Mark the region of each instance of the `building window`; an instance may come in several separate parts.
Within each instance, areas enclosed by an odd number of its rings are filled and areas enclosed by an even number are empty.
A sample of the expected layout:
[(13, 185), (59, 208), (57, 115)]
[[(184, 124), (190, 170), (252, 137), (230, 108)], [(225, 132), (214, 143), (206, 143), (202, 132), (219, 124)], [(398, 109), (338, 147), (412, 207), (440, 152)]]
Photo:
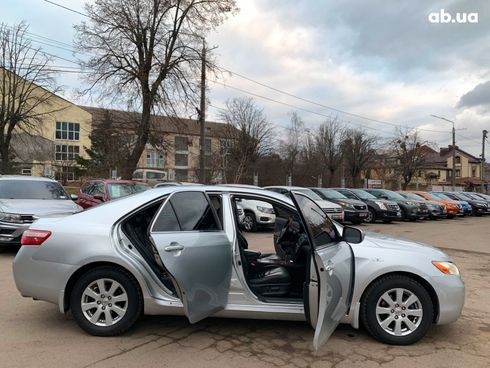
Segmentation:
[(79, 156), (79, 146), (65, 145), (56, 145), (55, 150), (55, 160), (60, 161), (72, 161), (76, 160)]
[(59, 140), (71, 140), (78, 141), (80, 138), (80, 124), (78, 123), (64, 122), (56, 122), (56, 139)]
[(164, 168), (164, 155), (158, 152), (152, 151), (147, 151), (147, 156), (146, 154), (147, 162), (147, 167), (150, 168)]
[(228, 155), (232, 147), (233, 141), (229, 139), (220, 139), (220, 155)]
[(187, 167), (188, 165), (188, 155), (186, 154), (175, 154), (175, 166), (178, 167)]
[(455, 172), (455, 177), (457, 178), (461, 176), (461, 171), (460, 169), (456, 169)]
[(472, 167), (472, 177), (476, 177), (477, 176), (476, 172), (476, 168), (474, 167)]
[(460, 156), (456, 156), (455, 159), (455, 163), (456, 165), (461, 164), (461, 158)]
[(175, 151), (188, 151), (188, 138), (186, 137), (179, 136), (175, 136)]
[(212, 140), (209, 138), (205, 138), (204, 143), (204, 151), (205, 155), (211, 155), (212, 153)]
[(22, 168), (21, 173), (21, 175), (27, 176), (31, 176), (32, 174), (32, 169), (30, 168)]
[(175, 179), (176, 181), (180, 181), (187, 182), (188, 180), (188, 170), (186, 169), (176, 169), (175, 172)]
[(61, 167), (56, 170), (55, 177), (56, 180), (64, 182), (67, 181), (73, 181), (77, 179), (77, 177), (75, 173), (75, 167)]

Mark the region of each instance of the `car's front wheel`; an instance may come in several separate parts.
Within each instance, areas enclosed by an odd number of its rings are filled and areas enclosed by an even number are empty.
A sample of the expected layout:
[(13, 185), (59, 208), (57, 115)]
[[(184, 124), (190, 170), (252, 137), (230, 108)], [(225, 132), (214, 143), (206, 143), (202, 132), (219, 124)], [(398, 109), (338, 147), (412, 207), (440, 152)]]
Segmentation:
[(249, 232), (253, 232), (257, 231), (257, 226), (255, 216), (255, 214), (247, 211), (242, 221), (242, 226), (245, 231)]
[(141, 291), (137, 282), (131, 274), (120, 268), (109, 266), (103, 266), (91, 270), (80, 277), (75, 284), (71, 294), (70, 303), (73, 317), (82, 329), (90, 334), (98, 336), (115, 336), (123, 333), (132, 327), (142, 313), (143, 305)]
[(415, 280), (409, 277), (401, 275), (390, 275), (378, 280), (368, 287), (364, 295), (361, 306), (361, 319), (367, 331), (376, 339), (384, 343), (396, 345), (407, 345), (415, 343), (425, 335), (433, 322), (434, 308), (429, 294), (425, 288)]
[(376, 221), (376, 213), (374, 209), (370, 208), (368, 209), (368, 213), (364, 221), (368, 223), (375, 223)]

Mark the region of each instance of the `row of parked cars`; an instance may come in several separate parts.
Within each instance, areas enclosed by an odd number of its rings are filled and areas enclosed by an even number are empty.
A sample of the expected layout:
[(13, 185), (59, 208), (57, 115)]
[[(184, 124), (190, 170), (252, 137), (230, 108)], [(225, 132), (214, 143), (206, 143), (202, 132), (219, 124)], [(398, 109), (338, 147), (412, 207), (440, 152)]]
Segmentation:
[[(305, 194), (315, 201), (329, 217), (336, 221), (357, 224), (364, 222), (371, 223), (378, 221), (389, 222), (401, 220), (435, 219), (471, 215), (478, 216), (490, 214), (490, 195), (470, 192), (451, 192), (393, 191), (382, 189), (312, 188), (285, 186), (268, 186), (263, 189), (290, 196), (292, 190)], [(75, 213), (94, 206), (149, 189), (149, 184), (136, 181), (110, 180), (101, 179), (91, 180), (83, 184), (76, 195), (68, 195), (62, 186), (56, 181), (45, 178), (18, 176), (0, 176), (0, 244), (18, 244), (23, 231), (39, 217), (49, 217)], [(269, 203), (254, 200), (242, 199), (238, 205), (239, 220), (245, 231), (254, 231), (264, 227), (273, 227), (275, 223), (275, 211)], [(155, 187), (182, 185), (189, 185), (193, 183), (167, 182), (160, 182)]]

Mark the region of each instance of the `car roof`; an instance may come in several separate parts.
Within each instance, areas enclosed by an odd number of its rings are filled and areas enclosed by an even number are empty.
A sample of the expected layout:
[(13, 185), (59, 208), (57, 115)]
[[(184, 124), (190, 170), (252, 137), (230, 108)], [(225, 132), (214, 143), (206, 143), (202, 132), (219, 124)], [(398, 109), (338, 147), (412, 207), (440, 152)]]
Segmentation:
[(130, 180), (122, 180), (104, 179), (91, 179), (86, 181), (87, 182), (94, 182), (98, 181), (99, 182), (103, 182), (107, 184), (140, 184), (147, 185), (146, 183), (138, 181)]
[(19, 175), (0, 175), (0, 180), (11, 180), (30, 181), (42, 181), (53, 182), (57, 182), (56, 180), (44, 177), (31, 176)]
[(276, 188), (277, 188), (289, 190), (300, 190), (309, 189), (311, 188), (296, 186), (267, 186), (263, 188), (265, 189)]

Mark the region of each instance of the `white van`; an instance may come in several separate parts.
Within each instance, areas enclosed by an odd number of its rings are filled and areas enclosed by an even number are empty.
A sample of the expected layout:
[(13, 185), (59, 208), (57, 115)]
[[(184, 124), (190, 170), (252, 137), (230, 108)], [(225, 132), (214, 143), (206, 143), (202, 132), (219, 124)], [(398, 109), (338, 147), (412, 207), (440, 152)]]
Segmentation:
[(164, 171), (153, 169), (138, 169), (133, 172), (132, 179), (133, 180), (148, 183), (149, 185), (153, 185), (160, 182), (167, 180), (167, 173)]

